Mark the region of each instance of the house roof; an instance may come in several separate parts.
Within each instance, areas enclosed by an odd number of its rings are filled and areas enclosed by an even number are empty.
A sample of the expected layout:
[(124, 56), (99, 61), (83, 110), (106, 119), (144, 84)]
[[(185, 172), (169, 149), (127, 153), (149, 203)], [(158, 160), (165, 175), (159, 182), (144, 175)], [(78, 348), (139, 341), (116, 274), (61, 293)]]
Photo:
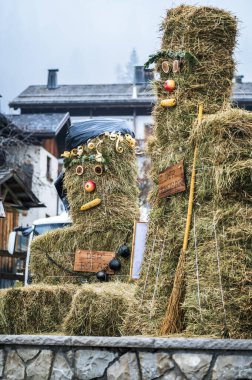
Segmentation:
[(4, 203), (9, 205), (13, 208), (27, 209), (37, 207), (45, 207), (45, 205), (41, 203), (35, 195), (27, 186), (15, 170), (11, 169), (0, 169), (0, 176), (1, 194), (3, 198)]
[[(36, 85), (30, 86), (25, 90), (9, 104), (13, 109), (45, 106), (58, 106), (68, 104), (70, 107), (75, 105), (84, 106), (96, 105), (109, 106), (113, 105), (136, 106), (149, 106), (155, 102), (155, 97), (151, 85), (149, 84), (136, 85), (137, 98), (135, 95), (134, 84), (95, 84), (91, 85), (63, 85), (59, 86), (55, 89), (49, 89), (44, 85)], [(248, 83), (234, 83), (232, 101), (239, 101), (252, 102), (252, 83), (246, 82)]]
[(136, 85), (137, 97), (133, 97), (133, 84), (98, 84), (94, 85), (62, 85), (54, 89), (48, 89), (47, 86), (37, 85), (30, 86), (25, 90), (8, 105), (16, 109), (25, 106), (51, 105), (78, 104), (84, 105), (97, 104), (123, 104), (127, 103), (136, 105), (145, 103), (149, 104), (155, 101), (155, 98), (150, 85)]
[(21, 129), (8, 117), (0, 113), (0, 136), (4, 138), (1, 142), (2, 146), (9, 145), (13, 145), (17, 144), (17, 141), (22, 141), (27, 143), (28, 144), (37, 143), (38, 141), (31, 136), (28, 136), (23, 133), (22, 129)]
[(236, 101), (243, 102), (252, 102), (252, 82), (246, 82), (242, 83), (236, 83), (234, 84), (233, 95), (233, 101), (238, 102)]
[(70, 124), (70, 117), (69, 113), (57, 113), (53, 114), (32, 114), (10, 115), (6, 115), (8, 119), (20, 129), (25, 135), (30, 134), (37, 137), (46, 137), (57, 136), (62, 129), (66, 124)]

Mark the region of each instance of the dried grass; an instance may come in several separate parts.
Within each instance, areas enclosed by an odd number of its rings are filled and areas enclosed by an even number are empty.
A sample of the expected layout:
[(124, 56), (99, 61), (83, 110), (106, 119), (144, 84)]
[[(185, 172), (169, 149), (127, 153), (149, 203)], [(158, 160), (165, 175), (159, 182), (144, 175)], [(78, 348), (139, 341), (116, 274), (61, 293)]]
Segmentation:
[(60, 331), (63, 319), (70, 308), (73, 296), (76, 290), (76, 286), (53, 286), (38, 285), (22, 288), (15, 288), (2, 291), (0, 299), (1, 301), (1, 324), (0, 322), (1, 333), (8, 334), (26, 334), (49, 333)]
[(134, 309), (134, 286), (132, 285), (116, 282), (112, 283), (102, 284), (102, 286), (95, 284), (87, 284), (80, 287), (73, 300), (71, 308), (63, 323), (63, 330), (65, 334), (70, 335), (101, 336), (120, 336), (122, 327), (127, 309)]

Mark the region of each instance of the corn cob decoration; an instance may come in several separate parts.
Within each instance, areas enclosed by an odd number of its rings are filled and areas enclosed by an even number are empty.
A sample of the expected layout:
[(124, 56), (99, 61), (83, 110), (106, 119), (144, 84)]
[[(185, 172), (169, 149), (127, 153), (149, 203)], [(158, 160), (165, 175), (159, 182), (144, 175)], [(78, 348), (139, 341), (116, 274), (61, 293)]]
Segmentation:
[(86, 203), (80, 207), (81, 212), (82, 211), (86, 211), (97, 206), (102, 202), (100, 198), (97, 198), (91, 201)]

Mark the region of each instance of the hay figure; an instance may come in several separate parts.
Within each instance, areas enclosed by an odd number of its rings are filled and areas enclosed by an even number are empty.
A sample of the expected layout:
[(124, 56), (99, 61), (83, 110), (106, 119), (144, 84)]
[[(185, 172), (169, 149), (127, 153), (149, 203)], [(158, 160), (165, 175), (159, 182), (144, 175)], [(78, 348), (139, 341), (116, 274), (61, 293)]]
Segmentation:
[[(124, 327), (124, 334), (161, 334), (182, 333), (189, 335), (208, 335), (222, 337), (246, 338), (251, 337), (252, 320), (251, 289), (251, 251), (252, 237), (251, 220), (252, 174), (251, 157), (252, 117), (250, 113), (241, 110), (231, 109), (229, 105), (234, 67), (232, 55), (236, 39), (236, 20), (229, 12), (209, 7), (180, 6), (169, 11), (162, 25), (163, 35), (161, 51), (151, 57), (147, 64), (156, 62), (156, 69), (161, 78), (154, 83), (158, 100), (153, 112), (155, 122), (153, 137), (148, 141), (149, 153), (152, 160), (152, 177), (154, 184), (150, 199), (152, 204), (146, 250), (142, 267), (141, 278), (137, 285), (136, 295), (139, 305), (138, 311), (133, 314), (129, 311)], [(173, 195), (165, 199), (158, 199), (158, 176), (164, 169), (184, 159), (187, 191)], [(196, 178), (193, 216), (188, 245), (183, 265), (177, 268), (179, 258), (183, 244), (195, 145), (198, 149), (198, 156), (196, 162)], [(179, 291), (177, 314), (174, 319), (174, 310), (167, 308), (171, 294)], [(204, 114), (202, 123), (195, 122), (199, 104), (203, 104)], [(183, 287), (179, 289), (174, 288), (174, 279), (180, 276)]]
[[(90, 270), (74, 271), (75, 254), (77, 250), (98, 251), (108, 251), (116, 253), (121, 245), (126, 243), (130, 246), (134, 220), (138, 214), (138, 207), (137, 202), (138, 194), (136, 178), (136, 168), (134, 152), (134, 143), (133, 132), (128, 128), (127, 123), (121, 120), (97, 120), (93, 119), (71, 126), (67, 136), (66, 143), (67, 149), (64, 153), (65, 174), (63, 182), (64, 196), (67, 192), (67, 198), (73, 223), (70, 227), (49, 232), (33, 241), (31, 248), (31, 270), (33, 282), (54, 284), (61, 283), (80, 283), (107, 279), (108, 264), (99, 270), (103, 272), (98, 274)], [(130, 260), (122, 257), (117, 257), (117, 269), (122, 268), (113, 275), (109, 275), (110, 279), (119, 279), (126, 282), (128, 278)]]

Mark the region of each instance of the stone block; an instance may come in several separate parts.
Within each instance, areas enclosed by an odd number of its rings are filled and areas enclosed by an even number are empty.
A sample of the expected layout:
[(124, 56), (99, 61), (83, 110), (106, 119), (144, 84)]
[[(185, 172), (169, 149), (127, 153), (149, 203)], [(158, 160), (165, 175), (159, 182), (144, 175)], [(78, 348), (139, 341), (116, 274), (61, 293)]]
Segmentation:
[(139, 352), (139, 357), (141, 368), (142, 375), (145, 380), (151, 380), (155, 378), (159, 377), (164, 374), (167, 370), (171, 369), (175, 366), (169, 354), (161, 352), (154, 353), (148, 352)]
[(24, 362), (28, 362), (27, 361), (32, 359), (39, 353), (39, 349), (22, 348), (16, 350), (18, 354)]
[(50, 380), (72, 380), (73, 376), (73, 372), (68, 362), (64, 356), (63, 353), (57, 353), (55, 357), (52, 369)]
[(191, 380), (202, 380), (206, 374), (210, 366), (210, 364), (212, 359), (212, 355), (208, 354), (194, 353), (177, 353), (172, 356), (182, 372), (182, 373), (186, 374), (184, 375)]
[(157, 379), (159, 380), (188, 380), (187, 378), (179, 374), (177, 374), (176, 370), (172, 370), (170, 373), (170, 371), (162, 376)]
[(52, 362), (53, 354), (51, 350), (42, 350), (38, 356), (30, 363), (27, 365), (26, 372), (27, 376), (27, 380), (48, 380)]
[(219, 355), (217, 359), (213, 368), (212, 380), (232, 380), (245, 379), (247, 380), (252, 379), (252, 355)]
[(24, 380), (25, 374), (25, 367), (22, 360), (21, 359), (15, 351), (12, 351), (8, 352), (5, 365), (4, 376), (3, 378), (7, 380)]
[(4, 360), (4, 351), (2, 350), (0, 350), (0, 378), (3, 374)]
[(99, 377), (105, 373), (106, 369), (112, 361), (116, 358), (118, 354), (110, 351), (96, 349), (98, 350), (80, 350), (76, 351), (75, 358), (76, 376), (81, 380), (87, 380)]
[(130, 352), (123, 355), (114, 363), (108, 368), (107, 373), (107, 380), (140, 380), (140, 375), (138, 365), (137, 358), (135, 353)]

